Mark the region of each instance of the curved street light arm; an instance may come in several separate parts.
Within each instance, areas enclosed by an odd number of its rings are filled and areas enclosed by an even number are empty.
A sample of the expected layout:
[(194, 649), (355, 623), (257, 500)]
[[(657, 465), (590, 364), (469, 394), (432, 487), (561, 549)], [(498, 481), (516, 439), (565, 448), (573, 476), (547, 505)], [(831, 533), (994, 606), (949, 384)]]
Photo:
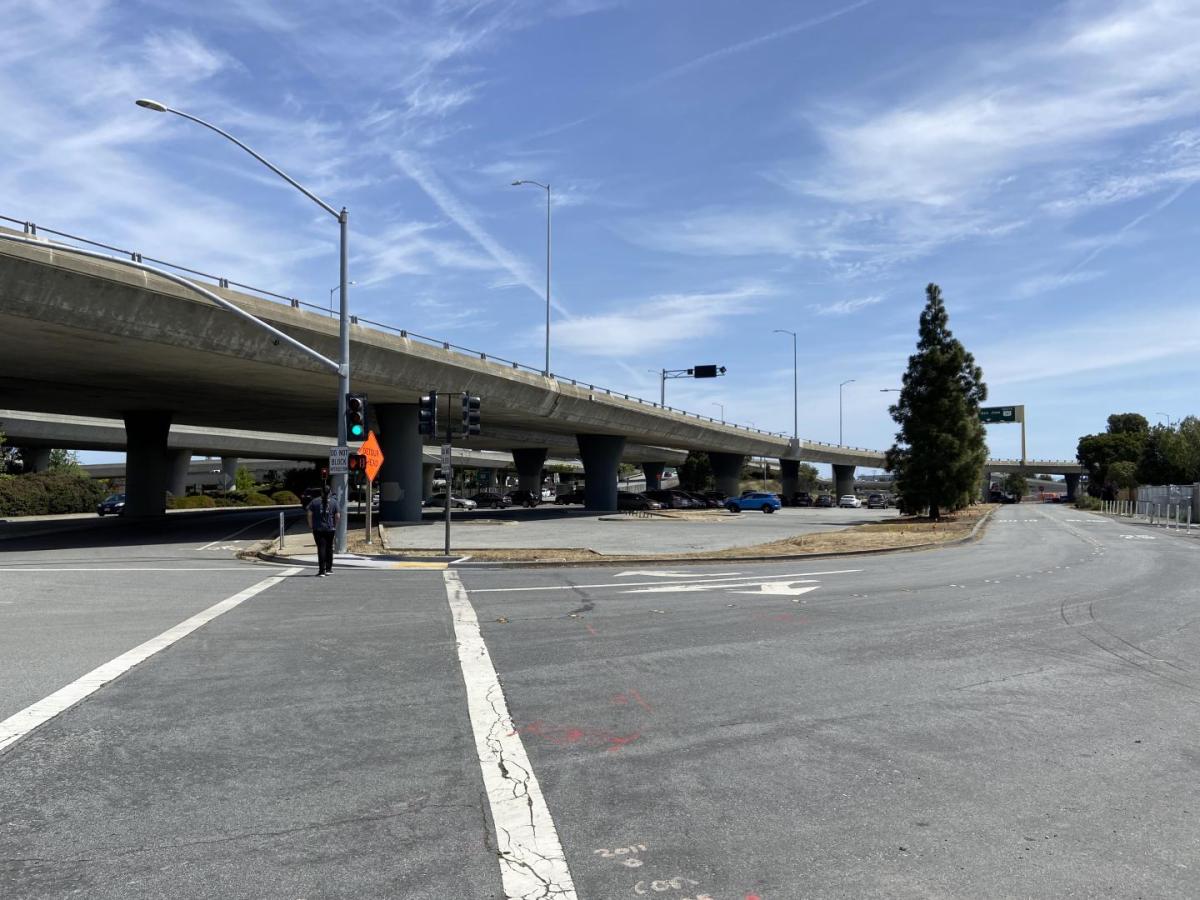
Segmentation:
[(137, 100), (137, 105), (156, 111), (169, 112), (194, 122), (217, 133), (243, 149), (261, 163), (298, 190), (340, 221), (346, 213), (345, 208), (340, 212), (329, 205), (304, 187), (243, 142), (222, 129), (200, 118), (154, 101)]
[(285, 343), (317, 361), (335, 373), (341, 373), (340, 365), (280, 330), (245, 311), (233, 303), (190, 281), (167, 271), (142, 263), (65, 245), (52, 244), (15, 235), (0, 234), (0, 240), (23, 244), (54, 252), (66, 252), (101, 260), (148, 272), (191, 290), (226, 310), (235, 314), (272, 334), (277, 340)]

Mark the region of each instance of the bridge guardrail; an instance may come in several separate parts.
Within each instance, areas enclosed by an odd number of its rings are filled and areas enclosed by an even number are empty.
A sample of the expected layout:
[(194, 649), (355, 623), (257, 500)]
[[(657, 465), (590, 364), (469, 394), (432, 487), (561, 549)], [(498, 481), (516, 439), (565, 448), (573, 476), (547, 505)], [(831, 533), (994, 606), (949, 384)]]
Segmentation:
[[(209, 280), (221, 289), (237, 288), (271, 300), (287, 302), (292, 308), (306, 308), (322, 313), (331, 313), (328, 308), (311, 302), (145, 255), (139, 252), (117, 247), (66, 232), (39, 225), (33, 221), (0, 215), (0, 221), (20, 226), (24, 234), (34, 237), (45, 234), (67, 241), (83, 244), (129, 257), (132, 261), (148, 263)], [(736, 423), (722, 421), (709, 416), (665, 405), (617, 390), (549, 372), (547, 377), (577, 386), (584, 386), (593, 391), (603, 391), (607, 396), (616, 397), (673, 413), (746, 432), (774, 437), (789, 438), (786, 432), (769, 431)], [(371, 326), (450, 351), (509, 366), (515, 369), (541, 375), (543, 370), (528, 365), (387, 324), (352, 315), (351, 323)], [(807, 443), (834, 448), (871, 451), (866, 449), (811, 441)]]

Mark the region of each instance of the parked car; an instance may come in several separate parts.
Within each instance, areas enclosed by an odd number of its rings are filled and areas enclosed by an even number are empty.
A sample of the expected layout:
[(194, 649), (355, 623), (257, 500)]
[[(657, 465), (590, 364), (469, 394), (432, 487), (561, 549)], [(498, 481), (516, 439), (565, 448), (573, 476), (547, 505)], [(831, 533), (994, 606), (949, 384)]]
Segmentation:
[(809, 508), (814, 505), (814, 500), (812, 496), (809, 492), (801, 491), (797, 491), (792, 496), (790, 505), (797, 507), (804, 507)]
[(124, 493), (111, 495), (98, 504), (96, 509), (98, 516), (102, 517), (107, 514), (124, 515), (126, 500), (126, 496)]
[(723, 507), (728, 496), (721, 491), (711, 490), (702, 492), (702, 496), (707, 500), (716, 502), (719, 507)]
[(663, 489), (661, 490), (652, 490), (643, 492), (644, 496), (661, 504), (663, 508), (683, 509), (703, 507), (704, 503), (693, 498), (683, 491)]
[[(476, 504), (473, 500), (465, 498), (451, 496), (450, 501), (450, 505), (452, 509), (458, 508), (459, 509), (471, 510), (476, 508)], [(423, 503), (424, 506), (428, 507), (445, 508), (447, 495), (444, 491), (433, 495)]]
[(618, 491), (617, 498), (617, 509), (621, 511), (651, 510), (664, 508), (661, 503), (646, 496), (638, 493)]
[(819, 494), (815, 502), (815, 507), (824, 508), (831, 508), (835, 505), (833, 496), (829, 494)]
[(573, 504), (584, 505), (586, 498), (585, 492), (582, 488), (558, 495), (555, 502), (561, 505), (566, 505)]
[(724, 507), (731, 512), (739, 512), (758, 509), (765, 513), (773, 513), (782, 507), (782, 501), (774, 494), (763, 492), (752, 492), (750, 494), (728, 499)]
[(855, 495), (844, 495), (839, 498), (838, 505), (839, 508), (861, 508), (862, 503)]
[(866, 505), (868, 509), (883, 509), (887, 507), (887, 499), (883, 494), (877, 493), (873, 493), (868, 496)]
[(510, 500), (511, 505), (532, 508), (537, 506), (542, 502), (540, 494), (524, 490), (519, 489), (507, 493), (505, 496)]
[(720, 496), (720, 498), (707, 496), (703, 493), (688, 491), (684, 491), (685, 494), (696, 502), (700, 508), (713, 508), (720, 509), (724, 504), (724, 496)]
[(469, 499), (475, 503), (478, 508), (505, 508), (511, 506), (511, 500), (506, 496), (493, 492), (481, 492), (474, 495)]

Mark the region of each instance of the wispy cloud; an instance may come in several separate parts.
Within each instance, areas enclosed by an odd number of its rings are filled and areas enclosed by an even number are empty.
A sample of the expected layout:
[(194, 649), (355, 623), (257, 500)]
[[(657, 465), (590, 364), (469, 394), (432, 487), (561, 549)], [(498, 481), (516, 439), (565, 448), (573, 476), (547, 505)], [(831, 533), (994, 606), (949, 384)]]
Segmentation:
[(1120, 3), (1098, 18), (1084, 19), (1076, 7), (1044, 32), (1006, 45), (979, 48), (938, 68), (954, 77), (906, 104), (875, 114), (813, 113), (830, 158), (823, 170), (803, 181), (809, 194), (844, 202), (917, 203), (946, 208), (986, 194), (1005, 175), (1020, 167), (1064, 159), (1085, 145), (1123, 135), (1136, 128), (1200, 113), (1200, 87), (1194, 77), (1194, 62), (1200, 52), (1200, 8), (1187, 0)]
[(212, 77), (231, 64), (231, 60), (225, 55), (207, 46), (194, 35), (183, 30), (169, 30), (150, 33), (143, 42), (143, 58), (146, 65), (160, 77), (186, 83), (202, 80)]
[(1023, 280), (1016, 287), (1014, 291), (1015, 295), (1023, 299), (1039, 296), (1067, 287), (1095, 280), (1103, 277), (1105, 273), (1099, 270), (1082, 270), (1072, 272), (1037, 275)]
[(774, 292), (768, 285), (758, 283), (740, 285), (727, 291), (660, 295), (638, 304), (621, 303), (622, 312), (599, 315), (578, 316), (557, 326), (555, 343), (563, 348), (587, 354), (610, 357), (634, 357), (662, 347), (685, 343), (717, 333), (726, 319), (747, 314), (755, 309), (757, 301)]
[(863, 309), (880, 303), (884, 298), (881, 294), (843, 300), (824, 305), (812, 305), (808, 308), (820, 316), (845, 316), (853, 314)]

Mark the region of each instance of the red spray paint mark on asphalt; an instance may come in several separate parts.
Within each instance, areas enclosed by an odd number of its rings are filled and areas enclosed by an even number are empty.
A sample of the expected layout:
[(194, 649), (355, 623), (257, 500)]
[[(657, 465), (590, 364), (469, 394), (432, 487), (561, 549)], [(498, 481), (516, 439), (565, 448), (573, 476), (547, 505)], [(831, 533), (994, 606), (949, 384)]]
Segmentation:
[(591, 635), (598, 636), (598, 632), (589, 624), (585, 624), (585, 626)]
[(548, 724), (538, 720), (517, 728), (509, 735), (525, 734), (539, 737), (552, 744), (559, 746), (580, 745), (590, 747), (604, 747), (607, 752), (614, 752), (637, 739), (641, 734), (636, 732), (625, 736), (602, 730)]
[(760, 896), (756, 894), (747, 894), (744, 900), (761, 900)]

